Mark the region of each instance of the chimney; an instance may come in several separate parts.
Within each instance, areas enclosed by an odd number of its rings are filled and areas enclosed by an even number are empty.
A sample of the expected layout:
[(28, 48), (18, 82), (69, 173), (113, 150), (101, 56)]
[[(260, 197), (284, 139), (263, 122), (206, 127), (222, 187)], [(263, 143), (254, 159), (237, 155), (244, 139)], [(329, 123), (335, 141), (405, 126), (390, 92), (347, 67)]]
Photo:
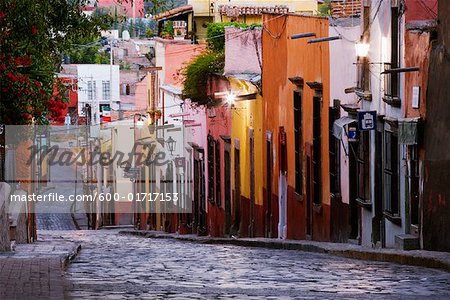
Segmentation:
[(331, 15), (336, 18), (358, 17), (361, 16), (362, 4), (363, 0), (331, 0)]

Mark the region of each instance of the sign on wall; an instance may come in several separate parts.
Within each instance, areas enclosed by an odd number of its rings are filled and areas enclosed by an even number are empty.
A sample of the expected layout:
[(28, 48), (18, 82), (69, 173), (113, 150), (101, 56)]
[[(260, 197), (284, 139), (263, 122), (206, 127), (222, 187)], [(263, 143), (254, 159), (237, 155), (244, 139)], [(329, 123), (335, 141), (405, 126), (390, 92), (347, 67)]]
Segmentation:
[(376, 111), (359, 111), (358, 114), (358, 127), (360, 131), (364, 131), (375, 130), (376, 126)]
[(412, 108), (419, 108), (420, 98), (420, 87), (418, 86), (413, 86), (412, 89)]

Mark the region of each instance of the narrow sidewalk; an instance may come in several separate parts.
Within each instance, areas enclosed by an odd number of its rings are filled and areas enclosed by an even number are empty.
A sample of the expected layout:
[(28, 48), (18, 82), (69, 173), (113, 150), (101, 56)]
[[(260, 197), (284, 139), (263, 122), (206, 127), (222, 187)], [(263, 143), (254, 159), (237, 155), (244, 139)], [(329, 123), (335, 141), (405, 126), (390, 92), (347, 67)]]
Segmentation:
[(132, 230), (121, 230), (119, 234), (140, 236), (148, 238), (166, 238), (194, 242), (210, 244), (223, 244), (250, 247), (257, 247), (277, 249), (294, 250), (321, 253), (356, 259), (376, 261), (391, 262), (400, 264), (442, 269), (450, 272), (450, 253), (446, 252), (441, 252), (421, 250), (413, 250), (407, 251), (392, 249), (374, 249), (352, 244), (340, 243), (320, 242), (304, 240), (287, 240), (263, 238), (227, 238), (205, 237), (193, 235), (186, 235), (172, 234), (154, 231)]
[(81, 248), (80, 244), (68, 241), (48, 234), (44, 231), (38, 233), (39, 240), (30, 244), (22, 244), (16, 245), (15, 251), (0, 253), (0, 299), (63, 299), (67, 298), (65, 292), (66, 283), (63, 274), (64, 269), (68, 262), (76, 256)]

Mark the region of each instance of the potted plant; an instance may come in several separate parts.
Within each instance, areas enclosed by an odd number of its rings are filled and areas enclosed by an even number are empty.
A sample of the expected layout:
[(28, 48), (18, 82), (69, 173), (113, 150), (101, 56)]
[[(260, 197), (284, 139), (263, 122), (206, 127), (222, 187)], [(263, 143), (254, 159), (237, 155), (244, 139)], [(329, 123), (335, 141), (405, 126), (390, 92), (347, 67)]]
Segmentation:
[(182, 35), (182, 31), (179, 29), (176, 30), (176, 35), (174, 37), (175, 40), (184, 40), (184, 36)]

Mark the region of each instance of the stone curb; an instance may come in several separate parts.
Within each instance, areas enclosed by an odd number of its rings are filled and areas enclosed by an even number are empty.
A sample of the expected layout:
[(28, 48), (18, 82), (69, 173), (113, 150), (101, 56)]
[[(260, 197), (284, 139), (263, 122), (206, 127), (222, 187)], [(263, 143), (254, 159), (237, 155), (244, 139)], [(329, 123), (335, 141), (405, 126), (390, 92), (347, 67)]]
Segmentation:
[[(118, 234), (138, 236), (149, 238), (168, 239), (174, 239), (191, 242), (209, 244), (218, 244), (262, 248), (292, 250), (329, 254), (342, 257), (362, 260), (386, 262), (398, 263), (399, 264), (441, 269), (450, 272), (450, 259), (443, 259), (436, 257), (432, 257), (428, 250), (426, 255), (416, 255), (408, 253), (405, 251), (399, 251), (392, 249), (369, 249), (354, 245), (305, 241), (282, 240), (272, 239), (258, 239), (242, 238), (238, 239), (230, 238), (223, 238), (205, 237), (190, 235), (167, 234), (147, 231), (121, 230)], [(436, 254), (442, 254), (442, 252), (436, 252)], [(350, 247), (353, 249), (346, 249)]]

